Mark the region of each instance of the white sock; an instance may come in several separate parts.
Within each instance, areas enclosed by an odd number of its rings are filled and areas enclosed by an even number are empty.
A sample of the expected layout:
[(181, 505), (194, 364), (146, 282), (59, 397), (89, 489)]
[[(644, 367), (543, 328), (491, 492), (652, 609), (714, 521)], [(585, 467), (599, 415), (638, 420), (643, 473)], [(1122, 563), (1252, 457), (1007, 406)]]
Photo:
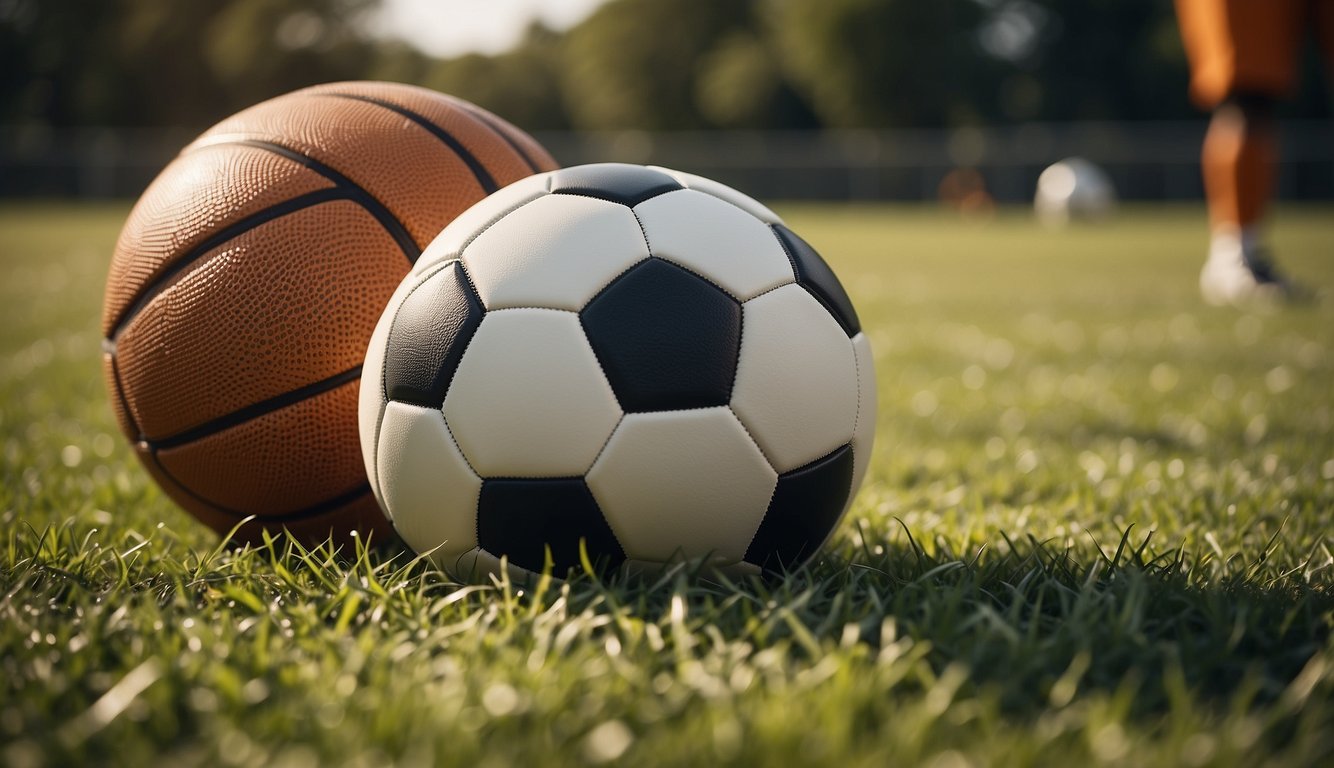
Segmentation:
[(1212, 232), (1209, 254), (1210, 258), (1219, 258), (1236, 259), (1245, 254), (1253, 253), (1261, 247), (1261, 235), (1259, 226), (1251, 225), (1241, 228), (1222, 226), (1217, 228)]

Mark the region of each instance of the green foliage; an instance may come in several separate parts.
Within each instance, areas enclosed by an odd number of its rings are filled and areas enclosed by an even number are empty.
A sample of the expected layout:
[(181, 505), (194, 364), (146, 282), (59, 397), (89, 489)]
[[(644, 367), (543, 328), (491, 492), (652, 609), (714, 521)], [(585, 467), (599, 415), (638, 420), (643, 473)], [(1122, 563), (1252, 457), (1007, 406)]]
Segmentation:
[(698, 128), (704, 125), (694, 105), (698, 60), (711, 50), (717, 40), (746, 21), (748, 3), (744, 0), (612, 0), (567, 35), (563, 47), (563, 90), (575, 127), (604, 129), (617, 128), (675, 129)]
[(976, 97), (987, 92), (988, 82), (977, 79), (978, 68), (969, 66), (975, 59), (971, 36), (984, 12), (974, 0), (941, 0), (925, 3), (914, 0), (775, 0), (768, 25), (779, 43), (790, 72), (827, 126), (846, 128), (943, 124), (977, 119)]
[(788, 84), (777, 57), (767, 42), (751, 32), (735, 32), (722, 39), (700, 62), (694, 96), (699, 112), (711, 125), (736, 129), (761, 129), (772, 126), (788, 128), (815, 128), (814, 116)]
[(494, 57), (471, 55), (430, 65), (420, 81), (422, 85), (455, 95), (491, 109), (510, 121), (527, 129), (562, 129), (571, 127), (560, 83), (561, 59), (560, 39), (555, 33), (535, 25), (517, 49)]
[[(829, 257), (852, 294), (878, 356), (880, 435), (866, 486), (820, 561), (784, 580), (719, 583), (673, 574), (656, 581), (457, 585), (391, 543), (339, 554), (302, 550), (281, 537), (262, 547), (231, 551), (168, 502), (137, 465), (113, 424), (98, 368), (98, 305), (105, 264), (125, 207), (11, 206), (0, 212), (0, 764), (17, 768), (40, 765), (579, 765), (612, 760), (634, 765), (927, 765), (1320, 766), (1334, 759), (1334, 575), (1328, 525), (1334, 506), (1334, 306), (1248, 312), (1203, 308), (1193, 285), (1203, 248), (1201, 209), (1132, 209), (1111, 225), (1045, 233), (1015, 211), (983, 223), (902, 207), (785, 206), (787, 221)], [(1274, 245), (1285, 265), (1317, 285), (1334, 286), (1334, 219), (1327, 208), (1281, 210)]]
[(910, 0), (767, 0), (769, 26), (782, 48), (788, 69), (827, 125), (846, 127), (932, 126), (1015, 120), (1033, 120), (1165, 118), (1191, 114), (1185, 98), (1186, 68), (1170, 3), (1118, 0), (1072, 3), (1056, 0), (944, 0), (927, 4)]
[(1128, 116), (1150, 116), (1161, 119), (1191, 116), (1195, 111), (1185, 98), (1188, 76), (1185, 58), (1170, 4), (1137, 0), (1092, 0), (1078, 4), (1077, 9), (1062, 0), (1026, 0), (1036, 27), (1033, 49), (1017, 59), (1001, 86), (1000, 115), (1016, 119), (1085, 120), (1123, 119)]
[[(1170, 3), (1142, 0), (610, 0), (568, 33), (559, 34), (537, 27), (510, 53), (436, 61), (399, 43), (374, 40), (364, 34), (364, 18), (381, 0), (10, 0), (0, 4), (0, 122), (58, 125), (206, 125), (262, 99), (319, 81), (384, 78), (436, 87), (474, 101), (527, 128), (639, 129), (940, 127), (1019, 120), (1160, 119), (1188, 116), (1185, 61)], [(1312, 75), (1289, 111), (1309, 117), (1328, 115), (1328, 93)], [(1306, 69), (1319, 70), (1312, 55)]]
[(15, 0), (0, 8), (0, 47), (14, 64), (0, 72), (0, 120), (11, 123), (34, 122), (58, 126), (95, 124), (204, 126), (252, 103), (319, 81), (357, 78), (371, 65), (374, 47), (353, 31), (374, 0), (195, 0), (183, 3), (153, 0)]
[(221, 92), (230, 102), (245, 105), (316, 82), (331, 80), (357, 79), (373, 60), (373, 48), (355, 32), (358, 16), (371, 5), (370, 0), (249, 0), (245, 2), (228, 2), (206, 22), (202, 53), (211, 73), (218, 79)]

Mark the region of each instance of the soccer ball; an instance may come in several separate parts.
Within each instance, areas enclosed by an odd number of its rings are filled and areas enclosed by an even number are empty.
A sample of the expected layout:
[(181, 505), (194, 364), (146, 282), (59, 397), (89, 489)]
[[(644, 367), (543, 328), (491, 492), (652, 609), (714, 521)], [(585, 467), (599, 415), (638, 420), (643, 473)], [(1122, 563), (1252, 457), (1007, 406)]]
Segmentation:
[(874, 434), (876, 386), (870, 345), (844, 288), (820, 256), (759, 202), (717, 182), (662, 168), (598, 163), (539, 174), (506, 187), (466, 211), (434, 240), (389, 303), (371, 339), (360, 396), (360, 430), (363, 454), (375, 497), (404, 541), (461, 580), (501, 571), (503, 557), (511, 573), (525, 577), (548, 568), (558, 577), (587, 563), (602, 573), (689, 560), (736, 574), (796, 566), (818, 550), (847, 509), (867, 467)]
[(1071, 157), (1053, 164), (1044, 170), (1039, 177), (1034, 202), (1035, 211), (1040, 221), (1049, 227), (1058, 228), (1066, 225), (1073, 220), (1101, 220), (1110, 216), (1115, 210), (1117, 198), (1115, 188), (1110, 178), (1102, 168), (1083, 158)]

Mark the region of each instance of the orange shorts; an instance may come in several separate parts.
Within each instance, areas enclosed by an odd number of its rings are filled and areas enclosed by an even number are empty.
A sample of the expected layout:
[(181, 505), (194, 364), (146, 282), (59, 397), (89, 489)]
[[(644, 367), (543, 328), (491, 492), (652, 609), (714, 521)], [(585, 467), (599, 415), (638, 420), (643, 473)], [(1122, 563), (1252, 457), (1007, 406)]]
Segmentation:
[(1309, 30), (1315, 31), (1330, 66), (1334, 70), (1334, 0), (1175, 0), (1183, 41), (1191, 66), (1191, 96), (1202, 107), (1212, 108), (1232, 94), (1239, 92), (1259, 93), (1279, 97), (1292, 89), (1297, 75), (1299, 59)]

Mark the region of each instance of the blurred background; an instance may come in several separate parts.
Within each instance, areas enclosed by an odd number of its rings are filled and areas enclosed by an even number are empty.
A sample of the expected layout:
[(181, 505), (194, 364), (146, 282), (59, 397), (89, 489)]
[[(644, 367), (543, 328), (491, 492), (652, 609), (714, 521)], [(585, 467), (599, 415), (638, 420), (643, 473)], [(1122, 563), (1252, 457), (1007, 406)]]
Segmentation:
[[(1082, 155), (1107, 170), (1124, 200), (1199, 199), (1198, 154), (1206, 120), (1186, 100), (1187, 71), (1171, 3), (1161, 0), (444, 0), (0, 0), (0, 197), (133, 198), (194, 134), (240, 108), (305, 85), (339, 79), (385, 79), (421, 84), (469, 99), (530, 130), (564, 164), (608, 160), (662, 164), (714, 177), (769, 199), (959, 200), (984, 189), (987, 201), (1029, 200), (1041, 169), (1061, 157)], [(1299, 92), (1284, 106), (1280, 199), (1334, 198), (1334, 123), (1314, 48), (1306, 53)]]

